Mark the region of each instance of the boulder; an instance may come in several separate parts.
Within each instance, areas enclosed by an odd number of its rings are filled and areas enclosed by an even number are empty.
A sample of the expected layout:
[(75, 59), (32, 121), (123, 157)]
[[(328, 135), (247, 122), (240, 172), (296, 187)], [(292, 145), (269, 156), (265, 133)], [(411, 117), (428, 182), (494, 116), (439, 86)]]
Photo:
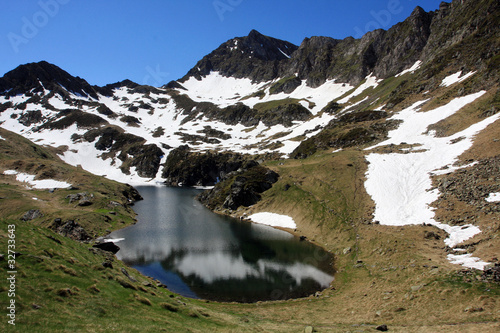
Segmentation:
[(120, 249), (117, 245), (112, 242), (101, 242), (103, 243), (98, 243), (93, 245), (94, 248), (96, 248), (100, 249), (104, 251), (110, 252), (114, 254), (116, 254)]
[(68, 237), (74, 240), (81, 241), (89, 241), (91, 238), (84, 228), (74, 221), (70, 220), (64, 223), (60, 219), (56, 219), (50, 228), (63, 236)]
[(28, 221), (33, 220), (37, 218), (43, 217), (43, 213), (39, 210), (32, 209), (25, 213), (20, 219), (23, 221)]

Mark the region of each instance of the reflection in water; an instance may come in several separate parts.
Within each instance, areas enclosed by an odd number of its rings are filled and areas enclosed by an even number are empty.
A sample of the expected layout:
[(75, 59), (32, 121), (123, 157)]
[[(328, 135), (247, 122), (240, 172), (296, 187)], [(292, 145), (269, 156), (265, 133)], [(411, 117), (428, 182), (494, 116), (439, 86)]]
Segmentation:
[(138, 189), (145, 200), (137, 203), (135, 207), (139, 221), (136, 225), (112, 233), (110, 238), (125, 238), (119, 244), (118, 258), (147, 275), (155, 278), (167, 285), (169, 289), (187, 297), (226, 301), (252, 302), (260, 300), (283, 299), (307, 296), (328, 286), (333, 279), (332, 257), (320, 248), (306, 242), (301, 242), (294, 236), (286, 232), (262, 225), (239, 221), (212, 213), (193, 198), (200, 191), (192, 189), (157, 187), (139, 187)]

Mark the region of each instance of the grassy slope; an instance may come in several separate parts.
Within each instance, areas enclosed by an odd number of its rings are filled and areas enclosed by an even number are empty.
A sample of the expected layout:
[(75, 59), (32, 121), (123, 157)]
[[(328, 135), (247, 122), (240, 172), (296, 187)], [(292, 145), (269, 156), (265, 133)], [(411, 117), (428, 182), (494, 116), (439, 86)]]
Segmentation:
[[(354, 186), (350, 184), (362, 184), (364, 164), (361, 151), (351, 150), (332, 155), (318, 154), (304, 161), (287, 161), (283, 166), (273, 165), (283, 177), (266, 195), (266, 199), (253, 208), (254, 211), (267, 210), (289, 214), (296, 219), (298, 226), (297, 233), (306, 235), (336, 254), (338, 272), (332, 290), (325, 291), (322, 297), (260, 306), (248, 305), (243, 307), (254, 316), (303, 325), (311, 324), (320, 331), (338, 331), (353, 324), (370, 326), (386, 323), (395, 331), (448, 331), (456, 329), (463, 331), (480, 329), (486, 332), (498, 329), (500, 286), (477, 281), (478, 272), (464, 278), (459, 273), (462, 267), (448, 263), (443, 241), (445, 234), (441, 234), (441, 240), (424, 240), (424, 231), (438, 232), (435, 228), (420, 226), (392, 227), (363, 223), (365, 216), (358, 212), (369, 211), (371, 204), (362, 186)], [(476, 312), (464, 312), (469, 307), (484, 310)], [(292, 187), (284, 193), (284, 185), (292, 183)], [(305, 178), (303, 171), (310, 175)], [(348, 163), (354, 166), (345, 168)]]

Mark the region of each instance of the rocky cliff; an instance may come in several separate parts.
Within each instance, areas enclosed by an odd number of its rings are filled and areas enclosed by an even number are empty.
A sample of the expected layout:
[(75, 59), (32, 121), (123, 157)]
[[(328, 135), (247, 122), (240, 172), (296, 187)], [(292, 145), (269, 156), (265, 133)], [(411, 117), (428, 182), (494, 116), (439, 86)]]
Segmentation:
[[(479, 44), (478, 38), (494, 38), (497, 34), (499, 5), (497, 1), (454, 0), (450, 3), (442, 3), (439, 10), (428, 12), (417, 6), (408, 18), (387, 30), (380, 29), (369, 32), (359, 39), (348, 37), (342, 40), (318, 36), (305, 38), (299, 47), (261, 34), (254, 30), (247, 36), (229, 40), (203, 59), (180, 80), (181, 83), (190, 77), (199, 79), (212, 71), (216, 71), (225, 76), (250, 78), (257, 83), (298, 74), (299, 80), (306, 80), (309, 86), (316, 87), (331, 79), (356, 85), (371, 73), (378, 78), (386, 78), (396, 74), (409, 67), (419, 60), (428, 63), (436, 60), (444, 65), (442, 53), (444, 49), (456, 47), (461, 50), (454, 54), (454, 61), (458, 61), (467, 66), (478, 66), (477, 57), (486, 60), (492, 58), (498, 51), (498, 43)], [(482, 49), (480, 56), (469, 52)]]

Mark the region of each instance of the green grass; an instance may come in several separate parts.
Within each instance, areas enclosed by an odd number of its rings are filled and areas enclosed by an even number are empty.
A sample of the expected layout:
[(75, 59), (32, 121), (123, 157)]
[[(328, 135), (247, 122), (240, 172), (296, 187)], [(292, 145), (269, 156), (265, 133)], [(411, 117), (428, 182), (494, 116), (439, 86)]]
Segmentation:
[[(136, 271), (125, 266), (117, 260), (113, 260), (113, 269), (105, 268), (100, 264), (107, 258), (89, 251), (89, 245), (76, 242), (56, 234), (45, 228), (19, 221), (1, 219), (0, 224), (0, 247), (5, 250), (7, 241), (5, 233), (9, 224), (16, 224), (16, 250), (23, 254), (16, 258), (17, 279), (16, 290), (16, 331), (56, 332), (69, 330), (78, 332), (91, 331), (103, 332), (112, 329), (130, 332), (157, 331), (185, 331), (189, 328), (195, 331), (216, 330), (223, 325), (229, 330), (233, 325), (220, 319), (218, 315), (206, 309), (202, 302), (188, 300), (178, 296), (165, 289), (157, 287), (154, 282), (142, 276)], [(120, 272), (121, 267), (127, 269), (139, 282), (127, 281), (136, 289), (124, 288), (118, 281), (127, 278)], [(3, 309), (7, 298), (6, 287), (1, 290)], [(144, 286), (143, 282), (151, 282), (155, 287)], [(167, 308), (177, 308), (176, 312)], [(57, 242), (47, 237), (55, 238)], [(1, 265), (5, 267), (5, 260)]]
[(271, 110), (283, 105), (294, 104), (299, 104), (297, 103), (301, 100), (298, 99), (290, 98), (284, 98), (286, 99), (275, 100), (267, 102), (259, 103), (255, 104), (254, 109), (258, 111), (259, 112), (263, 112)]

